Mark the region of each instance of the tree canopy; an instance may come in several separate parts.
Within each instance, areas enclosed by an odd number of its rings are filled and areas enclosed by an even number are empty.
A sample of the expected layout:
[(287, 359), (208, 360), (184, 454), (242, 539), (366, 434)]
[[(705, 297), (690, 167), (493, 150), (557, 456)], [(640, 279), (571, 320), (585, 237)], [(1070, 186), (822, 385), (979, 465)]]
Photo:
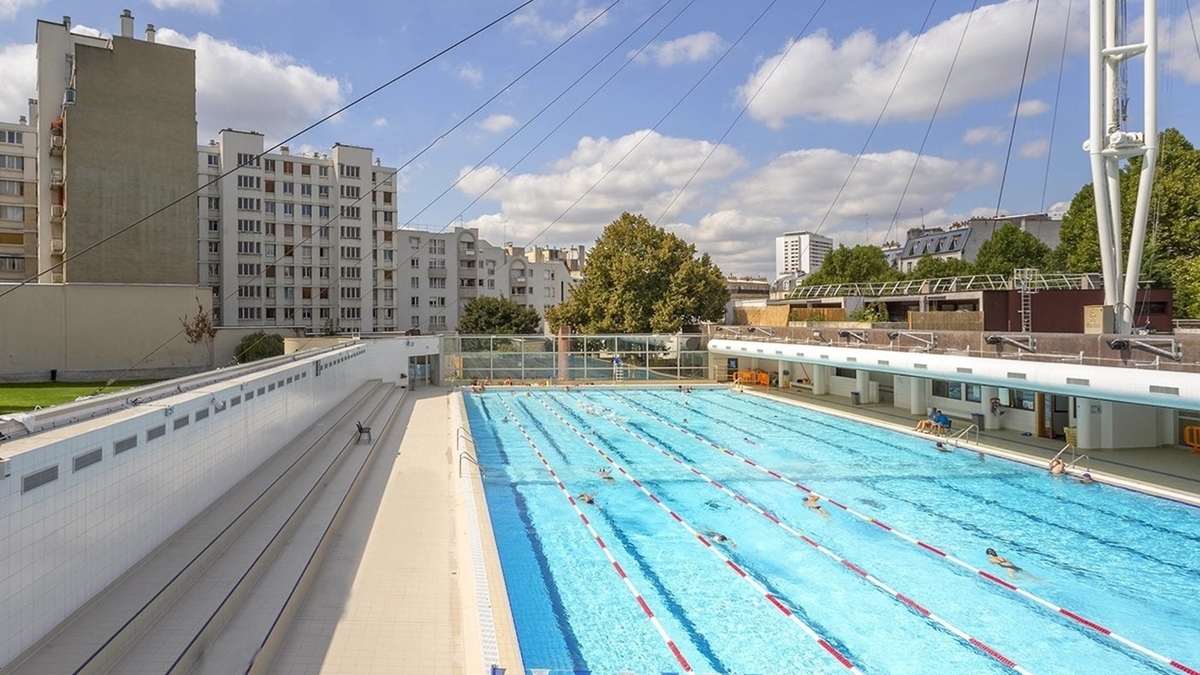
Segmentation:
[(483, 335), (523, 335), (539, 333), (541, 319), (535, 308), (524, 306), (509, 299), (490, 297), (479, 297), (468, 302), (464, 307), (458, 325), (458, 332), (462, 334)]
[[(1200, 317), (1200, 275), (1194, 261), (1200, 254), (1200, 153), (1178, 130), (1171, 128), (1161, 133), (1154, 185), (1150, 200), (1147, 234), (1142, 261), (1142, 278), (1160, 286), (1173, 286), (1176, 291), (1175, 315), (1182, 317)], [(1093, 185), (1089, 182), (1076, 193), (1064, 218), (1055, 255), (1066, 271), (1077, 273), (1101, 271)], [(1143, 159), (1134, 156), (1120, 172), (1121, 185), (1122, 244), (1127, 251), (1136, 201), (1136, 187)]]
[(697, 257), (695, 246), (651, 223), (641, 215), (624, 213), (607, 226), (588, 255), (583, 281), (573, 288), (570, 299), (547, 311), (547, 319), (553, 329), (569, 324), (579, 333), (608, 333), (677, 332), (684, 322), (700, 320), (716, 321), (722, 319), (730, 296), (722, 273), (706, 253)]
[(239, 363), (247, 363), (284, 354), (284, 338), (278, 334), (268, 334), (263, 331), (257, 331), (244, 336), (235, 349), (235, 357)]
[(1031, 233), (1022, 230), (1010, 222), (1006, 222), (986, 241), (981, 245), (977, 253), (973, 268), (975, 274), (997, 274), (1010, 276), (1014, 269), (1031, 268), (1047, 271), (1052, 260), (1052, 250)]
[(890, 266), (883, 251), (878, 246), (864, 245), (857, 245), (850, 249), (841, 244), (838, 248), (827, 254), (819, 269), (804, 280), (803, 285), (819, 285), (845, 283), (855, 283), (898, 280), (902, 279), (904, 275)]
[(971, 263), (957, 258), (941, 258), (926, 254), (919, 259), (911, 271), (907, 272), (906, 279), (927, 279), (944, 278), (960, 276), (968, 276), (975, 273)]

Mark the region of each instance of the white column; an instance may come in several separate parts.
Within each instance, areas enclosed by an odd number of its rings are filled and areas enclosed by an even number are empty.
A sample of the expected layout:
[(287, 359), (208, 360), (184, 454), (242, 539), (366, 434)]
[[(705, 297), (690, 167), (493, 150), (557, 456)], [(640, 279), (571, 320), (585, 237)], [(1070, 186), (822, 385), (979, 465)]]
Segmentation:
[(870, 395), (870, 375), (869, 371), (862, 369), (856, 369), (856, 389), (859, 393), (861, 404), (874, 403)]
[(791, 375), (784, 375), (785, 368), (788, 364), (781, 360), (777, 362), (777, 386), (782, 389), (785, 388), (789, 388), (790, 384), (789, 380)]
[(910, 413), (924, 415), (928, 413), (926, 395), (927, 381), (923, 378), (912, 376), (907, 376), (910, 390)]
[(991, 386), (982, 386), (981, 393), (980, 412), (984, 413), (984, 430), (993, 430), (1001, 428), (1001, 414), (1007, 409), (1003, 407), (998, 407), (995, 413), (992, 412), (992, 403), (993, 399), (997, 399), (999, 395), (999, 388)]
[(812, 367), (813, 395), (824, 395), (828, 394), (829, 388), (829, 369), (827, 366), (815, 365)]
[(1159, 445), (1177, 445), (1180, 441), (1178, 437), (1178, 410), (1162, 408), (1157, 410), (1159, 421), (1159, 426), (1158, 439)]
[(1099, 405), (1099, 403), (1088, 399), (1076, 398), (1077, 448), (1082, 449), (1093, 449), (1099, 447), (1101, 439), (1099, 423), (1099, 415), (1092, 412), (1092, 404)]

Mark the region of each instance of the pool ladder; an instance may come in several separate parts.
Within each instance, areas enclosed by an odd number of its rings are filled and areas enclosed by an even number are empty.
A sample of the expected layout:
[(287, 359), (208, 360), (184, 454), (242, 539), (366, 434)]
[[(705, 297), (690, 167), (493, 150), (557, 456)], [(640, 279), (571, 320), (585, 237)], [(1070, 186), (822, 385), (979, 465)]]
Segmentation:
[(1085, 472), (1090, 470), (1090, 457), (1085, 454), (1076, 453), (1077, 449), (1074, 444), (1068, 443), (1052, 458), (1051, 462), (1056, 459), (1060, 459), (1064, 453), (1069, 451), (1071, 459), (1066, 464), (1066, 469), (1069, 470), (1077, 469), (1080, 462), (1084, 461), (1083, 468)]
[[(947, 437), (947, 441), (956, 447), (960, 447), (959, 442), (961, 441), (978, 443), (979, 431), (979, 426), (972, 424), (967, 427), (952, 435)], [(974, 437), (973, 442), (969, 435), (974, 431)]]
[[(486, 475), (486, 471), (479, 463), (476, 458), (469, 453), (465, 449), (459, 452), (459, 474), (462, 475), (463, 461), (465, 459), (476, 466), (480, 473), (481, 477)], [(465, 441), (477, 453), (476, 444), (470, 433), (466, 431), (462, 426), (457, 429), (457, 436), (456, 441)]]

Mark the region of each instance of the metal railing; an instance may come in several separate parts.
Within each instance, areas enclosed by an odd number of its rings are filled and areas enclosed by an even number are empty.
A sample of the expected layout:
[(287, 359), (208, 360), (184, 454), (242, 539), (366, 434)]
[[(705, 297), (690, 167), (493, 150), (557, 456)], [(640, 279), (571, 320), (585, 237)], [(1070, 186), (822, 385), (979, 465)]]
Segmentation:
[[(480, 465), (476, 458), (469, 453), (464, 449), (459, 452), (459, 474), (461, 478), (463, 465), (461, 460), (465, 459), (476, 466), (479, 470), (481, 476), (485, 476), (487, 471)], [(470, 433), (466, 431), (464, 427), (459, 426), (456, 431), (456, 443), (464, 440), (477, 455), (477, 447), (475, 442)]]
[[(791, 299), (807, 299), (848, 296), (865, 297), (881, 297), (992, 290), (1018, 290), (1013, 278), (1005, 275), (987, 274), (969, 276), (862, 283), (848, 283), (797, 287), (787, 296)], [(1049, 274), (1036, 273), (1029, 277), (1025, 286), (1028, 290), (1058, 290), (1103, 289), (1102, 275), (1093, 273), (1079, 274), (1053, 273)]]
[(1063, 454), (1069, 452), (1071, 460), (1065, 464), (1067, 470), (1075, 469), (1081, 460), (1085, 462), (1083, 468), (1085, 472), (1089, 470), (1090, 457), (1088, 455), (1077, 453), (1078, 448), (1073, 443), (1067, 443), (1051, 460), (1051, 462), (1062, 457)]
[[(947, 437), (947, 441), (956, 447), (960, 447), (959, 443), (964, 441), (979, 444), (979, 428), (976, 424), (972, 424), (967, 427), (954, 434)], [(973, 442), (968, 435), (973, 431), (975, 433)]]

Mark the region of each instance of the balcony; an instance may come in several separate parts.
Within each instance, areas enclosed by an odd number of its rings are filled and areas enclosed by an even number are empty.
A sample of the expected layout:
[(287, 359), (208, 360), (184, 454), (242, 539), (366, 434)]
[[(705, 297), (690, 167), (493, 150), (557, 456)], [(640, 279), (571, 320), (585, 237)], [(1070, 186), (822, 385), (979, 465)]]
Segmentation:
[(478, 295), (479, 286), (460, 286), (458, 290), (458, 296), (461, 298), (476, 298)]
[(50, 184), (52, 188), (62, 188), (64, 184), (64, 175), (62, 170), (54, 169), (50, 173)]
[(447, 278), (447, 269), (443, 267), (437, 268), (428, 268), (428, 278)]
[(60, 204), (51, 205), (51, 222), (57, 224), (63, 221), (65, 213), (65, 206)]
[(64, 251), (65, 247), (63, 239), (53, 239), (51, 243), (51, 252), (54, 254), (61, 255)]
[(65, 140), (63, 135), (52, 135), (50, 138), (50, 156), (61, 156), (63, 153), (65, 145)]

